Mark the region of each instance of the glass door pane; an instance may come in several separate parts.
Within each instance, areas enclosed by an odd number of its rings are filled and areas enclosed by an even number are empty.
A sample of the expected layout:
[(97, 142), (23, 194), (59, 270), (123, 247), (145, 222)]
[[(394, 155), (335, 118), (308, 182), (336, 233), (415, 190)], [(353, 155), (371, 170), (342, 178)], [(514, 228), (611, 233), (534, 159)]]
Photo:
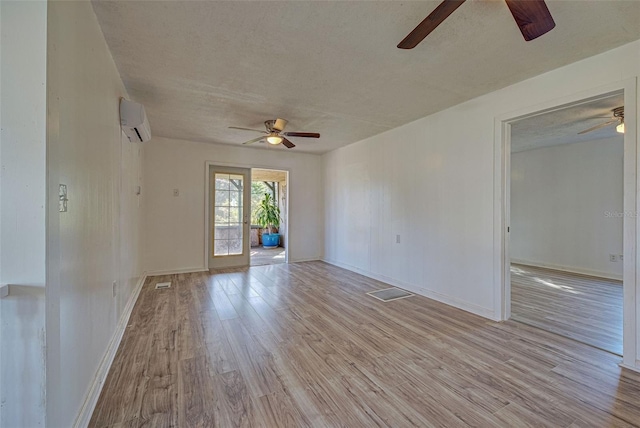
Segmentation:
[(244, 176), (237, 174), (221, 173), (215, 172), (215, 184), (213, 202), (214, 216), (213, 245), (212, 252), (214, 257), (237, 255), (243, 254), (244, 229), (243, 225), (244, 211), (243, 200), (244, 180)]

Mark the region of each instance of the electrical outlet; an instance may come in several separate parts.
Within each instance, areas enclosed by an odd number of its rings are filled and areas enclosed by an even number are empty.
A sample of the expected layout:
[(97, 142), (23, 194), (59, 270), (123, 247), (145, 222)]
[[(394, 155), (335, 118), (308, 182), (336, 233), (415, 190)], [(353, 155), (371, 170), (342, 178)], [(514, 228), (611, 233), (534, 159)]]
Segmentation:
[(112, 297), (116, 297), (117, 291), (117, 281), (113, 281), (112, 284)]
[(623, 254), (619, 254), (621, 255), (618, 255), (618, 259), (621, 261), (623, 261)]
[(396, 235), (396, 243), (400, 243), (400, 235), (398, 235), (400, 234)]
[(179, 189), (175, 188), (177, 189), (173, 189), (173, 196), (175, 197), (179, 196)]
[(618, 260), (617, 261), (617, 256), (614, 254), (610, 254), (610, 262), (617, 262)]

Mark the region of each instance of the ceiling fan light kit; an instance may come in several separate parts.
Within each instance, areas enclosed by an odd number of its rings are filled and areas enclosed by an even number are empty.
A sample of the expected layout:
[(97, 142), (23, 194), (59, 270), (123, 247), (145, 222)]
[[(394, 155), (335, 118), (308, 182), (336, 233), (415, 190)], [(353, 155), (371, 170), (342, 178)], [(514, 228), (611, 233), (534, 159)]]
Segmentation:
[[(526, 42), (531, 41), (545, 34), (555, 27), (555, 23), (544, 0), (505, 0), (508, 7)], [(410, 33), (396, 46), (401, 49), (411, 49), (415, 47), (467, 0), (444, 0)]]
[(578, 133), (579, 135), (584, 134), (612, 125), (616, 125), (616, 132), (624, 134), (625, 130), (624, 121), (624, 106), (620, 106), (612, 110), (612, 118), (608, 121), (594, 126)]
[(269, 144), (276, 145), (280, 144), (283, 142), (283, 138), (275, 134), (272, 134), (267, 137), (266, 138), (266, 139)]
[(266, 135), (241, 143), (247, 145), (266, 140), (268, 144), (275, 145), (283, 144), (287, 148), (292, 148), (296, 146), (289, 140), (285, 137), (319, 138), (320, 138), (320, 133), (298, 132), (283, 132), (288, 122), (287, 120), (279, 118), (272, 120), (268, 120), (264, 122), (266, 131), (240, 127), (228, 127), (231, 129), (236, 129), (261, 133)]

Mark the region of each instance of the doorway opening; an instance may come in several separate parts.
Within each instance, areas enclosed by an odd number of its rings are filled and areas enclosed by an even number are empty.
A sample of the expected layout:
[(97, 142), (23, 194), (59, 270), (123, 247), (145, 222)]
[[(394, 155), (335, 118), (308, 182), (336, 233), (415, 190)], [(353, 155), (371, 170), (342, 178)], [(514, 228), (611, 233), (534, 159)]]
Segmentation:
[(511, 319), (576, 340), (621, 356), (623, 336), (623, 171), (624, 139), (621, 119), (613, 114), (624, 109), (624, 96), (622, 92), (511, 122), (510, 227)]
[[(638, 308), (636, 304), (637, 284), (637, 269), (636, 250), (640, 241), (639, 229), (640, 225), (638, 199), (637, 142), (637, 83), (635, 78), (616, 82), (596, 88), (558, 98), (510, 112), (495, 118), (494, 149), (495, 156), (494, 171), (494, 248), (495, 294), (496, 320), (507, 320), (512, 317), (511, 244), (511, 166), (512, 126), (520, 120), (553, 112), (622, 94), (624, 112), (622, 202), (622, 212), (602, 212), (598, 215), (614, 218), (622, 217), (622, 250), (623, 260), (614, 263), (620, 263), (622, 274), (622, 359), (620, 366), (636, 370), (640, 355), (638, 344), (640, 340), (637, 322)], [(555, 206), (546, 206), (537, 208), (553, 211)], [(553, 288), (550, 284), (557, 285), (552, 279), (546, 287)], [(598, 165), (597, 170), (603, 169)]]
[[(288, 259), (287, 249), (288, 245), (288, 171), (279, 170), (254, 168), (251, 171), (251, 217), (250, 240), (250, 265), (254, 266), (286, 263)], [(273, 210), (276, 220), (275, 224), (265, 224), (260, 221), (261, 214), (265, 209), (265, 205)]]

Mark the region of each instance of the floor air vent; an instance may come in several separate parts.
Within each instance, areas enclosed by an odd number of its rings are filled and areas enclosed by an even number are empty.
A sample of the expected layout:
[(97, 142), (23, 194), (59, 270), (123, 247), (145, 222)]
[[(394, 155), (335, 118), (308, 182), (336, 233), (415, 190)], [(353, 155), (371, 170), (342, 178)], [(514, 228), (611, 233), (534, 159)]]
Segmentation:
[(414, 294), (399, 288), (395, 288), (384, 289), (366, 293), (367, 294), (377, 299), (382, 301), (387, 302), (408, 297), (414, 296)]
[(155, 289), (166, 289), (171, 287), (171, 282), (163, 282), (161, 283), (157, 283), (155, 287)]

